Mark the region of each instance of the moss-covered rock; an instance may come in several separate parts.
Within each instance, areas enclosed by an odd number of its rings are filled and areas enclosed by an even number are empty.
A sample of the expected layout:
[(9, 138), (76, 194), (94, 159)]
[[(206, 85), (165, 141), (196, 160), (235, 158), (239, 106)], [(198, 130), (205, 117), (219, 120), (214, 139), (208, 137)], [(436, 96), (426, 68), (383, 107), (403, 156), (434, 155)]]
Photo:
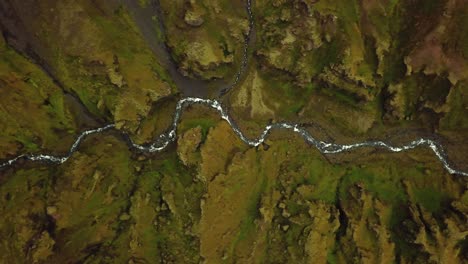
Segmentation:
[(186, 0), (170, 1), (163, 0), (161, 4), (166, 31), (167, 43), (171, 50), (172, 55), (178, 64), (180, 70), (184, 75), (204, 79), (206, 80), (223, 78), (228, 80), (236, 74), (241, 64), (244, 48), (244, 39), (248, 31), (248, 23), (246, 10), (244, 1), (227, 1), (223, 0), (209, 1)]

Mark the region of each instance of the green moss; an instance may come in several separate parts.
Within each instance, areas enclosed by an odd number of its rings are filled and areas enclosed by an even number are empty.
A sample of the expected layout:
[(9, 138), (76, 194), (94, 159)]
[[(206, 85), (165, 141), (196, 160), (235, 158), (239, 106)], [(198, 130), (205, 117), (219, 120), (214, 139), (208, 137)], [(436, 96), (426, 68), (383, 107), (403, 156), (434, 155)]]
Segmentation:
[(168, 40), (167, 39), (161, 24), (160, 19), (158, 16), (152, 16), (152, 20), (155, 25), (154, 26), (155, 34), (157, 39), (160, 43), (164, 43)]
[(322, 72), (324, 68), (338, 62), (342, 57), (342, 51), (344, 43), (340, 38), (335, 38), (329, 43), (327, 43), (319, 48), (317, 51), (315, 51), (310, 59), (314, 68), (316, 73)]
[(446, 129), (464, 129), (468, 128), (468, 116), (466, 108), (468, 104), (468, 95), (467, 91), (468, 83), (467, 81), (462, 81), (457, 84), (452, 90), (449, 98), (450, 111), (444, 115), (444, 116), (441, 120), (440, 124), (441, 128)]
[[(261, 255), (272, 262), (302, 262), (307, 258), (303, 242), (312, 226), (307, 207), (308, 202), (326, 203), (331, 221), (340, 214), (351, 212), (358, 203), (347, 204), (352, 186), (358, 186), (378, 202), (359, 214), (367, 224), (378, 223), (389, 228), (398, 262), (426, 262), (421, 246), (413, 244), (417, 230), (423, 230), (419, 223), (411, 220), (410, 204), (416, 204), (435, 215), (436, 221), (443, 223), (448, 203), (462, 194), (458, 179), (443, 172), (440, 164), (411, 165), (409, 159), (424, 163), (427, 155), (415, 151), (410, 154), (391, 154), (387, 160), (379, 150), (376, 159), (360, 159), (359, 153), (338, 155), (329, 161), (312, 147), (281, 132), (274, 132), (267, 147), (236, 149), (226, 155), (228, 169), (234, 155), (244, 161), (227, 181), (203, 183), (196, 177), (199, 167), (185, 168), (172, 148), (164, 152), (135, 159), (141, 153), (132, 153), (120, 138), (104, 134), (92, 136), (84, 142), (70, 160), (59, 166), (38, 165), (28, 162), (23, 165), (34, 169), (17, 169), (24, 164), (1, 172), (0, 199), (2, 203), (0, 237), (8, 237), (8, 243), (0, 243), (0, 252), (7, 263), (34, 262), (27, 258), (37, 247), (36, 241), (42, 232), (49, 232), (56, 242), (51, 263), (77, 262), (90, 263), (112, 262), (125, 263), (131, 259), (135, 262), (201, 262), (200, 249), (201, 199), (237, 199), (239, 192), (243, 194), (237, 219), (227, 231), (236, 234), (228, 243), (227, 262), (235, 262), (238, 256), (254, 257)], [(456, 134), (468, 124), (466, 112), (466, 81), (460, 81), (454, 89), (445, 76), (407, 75), (403, 59), (414, 47), (418, 29), (438, 13), (443, 1), (409, 2), (394, 0), (378, 2), (378, 8), (385, 9), (366, 18), (357, 1), (325, 0), (310, 5), (316, 15), (337, 15), (339, 23), (337, 35), (317, 49), (302, 56), (298, 45), (287, 51), (293, 59), (289, 73), (257, 65), (264, 80), (268, 106), (275, 109), (275, 119), (316, 120), (309, 117), (296, 115), (316, 94), (327, 109), (337, 111), (348, 108), (368, 114), (383, 104), (382, 98), (365, 104), (334, 86), (325, 89), (314, 79), (331, 65), (353, 66), (359, 77), (371, 77), (380, 63), (384, 65), (383, 81), (376, 79), (377, 88), (370, 92), (377, 97), (380, 87), (390, 84), (404, 84), (405, 116), (416, 116), (422, 105), (419, 98), (435, 103), (447, 103), (441, 113), (440, 129), (450, 129)], [(95, 116), (108, 118), (121, 99), (122, 91), (136, 91), (140, 86), (151, 85), (152, 78), (171, 83), (170, 77), (141, 39), (140, 33), (122, 7), (114, 13), (105, 16), (93, 9), (92, 22), (99, 29), (91, 34), (103, 34), (95, 59), (80, 55), (70, 56), (64, 43), (55, 43), (53, 32), (49, 33), (52, 62), (46, 60), (63, 88), (77, 94)], [(0, 122), (6, 129), (0, 140), (8, 152), (18, 141), (24, 145), (22, 152), (61, 151), (63, 135), (76, 129), (62, 91), (39, 69), (0, 43), (0, 84), (6, 89), (0, 89)], [(327, 262), (337, 263), (343, 254), (359, 254), (349, 239), (369, 241), (376, 248), (380, 245), (370, 233), (356, 238), (352, 223), (342, 224), (335, 246), (327, 249)], [(200, 125), (204, 140), (210, 128), (219, 122), (218, 115), (192, 107), (184, 115), (177, 134)], [(233, 54), (238, 64), (240, 42), (233, 47), (221, 22), (218, 26), (207, 18), (208, 40), (219, 44), (225, 56)], [(288, 21), (275, 24), (276, 33), (268, 32), (262, 24), (257, 24), (259, 42), (257, 47), (278, 45)], [(382, 39), (393, 39), (383, 61), (377, 62), (374, 49), (380, 39), (372, 40), (362, 23), (369, 18)], [(150, 120), (170, 124), (175, 102), (156, 104)], [(184, 28), (181, 12), (184, 1), (169, 2), (167, 22), (176, 27)], [(134, 82), (118, 89), (108, 81), (106, 74), (107, 67), (115, 67)], [(279, 17), (281, 11), (268, 1), (264, 10), (260, 1), (254, 5), (259, 16)], [(173, 53), (182, 58), (191, 38), (170, 32), (170, 36), (185, 40), (175, 44)], [(278, 200), (284, 199), (291, 218), (282, 217), (280, 209), (275, 207)], [(249, 119), (245, 122), (252, 131), (263, 128), (263, 121)], [(221, 184), (213, 196), (205, 196), (208, 184)], [(223, 10), (243, 4), (223, 0), (218, 3)], [(227, 76), (233, 69), (224, 65), (212, 71)], [(157, 124), (153, 130), (147, 129), (141, 138), (148, 138), (164, 125)], [(335, 131), (337, 143), (345, 139), (339, 136), (348, 128), (344, 126)], [(58, 215), (46, 215), (48, 204), (57, 207)], [(261, 219), (259, 208), (261, 201), (266, 210), (265, 219)], [(282, 7), (293, 8), (301, 4), (286, 1)], [(351, 56), (343, 52), (347, 47), (354, 47)], [(144, 90), (140, 103), (146, 103), (147, 95)], [(236, 9), (229, 12), (246, 14), (244, 9)], [(382, 134), (371, 131), (362, 138)], [(240, 180), (235, 176), (244, 176), (250, 185)], [(225, 228), (219, 220), (213, 228)], [(159, 40), (164, 41), (163, 32), (157, 32)], [(151, 77), (144, 79), (140, 73), (144, 71)], [(380, 118), (385, 109), (379, 109), (376, 114)], [(467, 203), (467, 193), (459, 201)], [(90, 3), (84, 10), (84, 14), (92, 8)], [(360, 64), (352, 65), (352, 61), (361, 59)], [(117, 56), (120, 63), (113, 62), (113, 55)], [(147, 5), (147, 0), (139, 0), (140, 4)], [(254, 157), (258, 162), (248, 166)], [(335, 115), (337, 122), (342, 120), (340, 115)], [(97, 107), (99, 102), (104, 102), (104, 107)], [(425, 171), (437, 167), (434, 173)], [(468, 246), (461, 242), (462, 251)], [(451, 87), (451, 95), (445, 100)]]
[(103, 116), (103, 113), (96, 107), (99, 100), (99, 95), (96, 91), (105, 90), (105, 85), (110, 86), (110, 85), (104, 76), (99, 76), (85, 77), (87, 72), (86, 68), (82, 64), (82, 59), (79, 57), (61, 55), (57, 63), (57, 71), (60, 75), (60, 80), (67, 85), (71, 84), (70, 87), (78, 96), (80, 100), (91, 113), (98, 116)]
[(329, 250), (327, 253), (327, 263), (330, 264), (336, 264), (340, 263), (338, 261), (337, 255), (336, 257), (336, 252), (333, 250)]
[[(261, 189), (255, 192), (254, 192), (247, 207), (247, 211), (245, 216), (242, 220), (239, 229), (239, 233), (237, 243), (247, 238), (247, 237), (251, 232), (255, 230), (255, 220), (259, 218), (260, 216), (259, 210), (261, 202), (262, 192), (263, 194), (263, 188), (259, 188)], [(264, 184), (261, 185), (264, 186)]]
[(338, 182), (341, 175), (342, 171), (341, 169), (330, 165), (321, 160), (315, 159), (309, 160), (304, 164), (307, 164), (309, 173), (308, 177), (306, 179), (307, 183), (314, 186), (312, 194), (310, 198), (324, 201), (328, 203), (334, 203), (336, 199), (335, 191), (337, 187)]
[(295, 215), (297, 215), (301, 213), (307, 213), (309, 206), (305, 204), (298, 204), (297, 201), (292, 200), (288, 200), (286, 203), (286, 207), (289, 213), (294, 216)]
[(17, 135), (14, 139), (22, 144), (26, 153), (34, 153), (40, 150), (41, 148), (35, 143), (34, 143), (29, 135)]
[(23, 152), (37, 152), (39, 148), (54, 149), (64, 149), (59, 147), (65, 143), (59, 138), (64, 136), (62, 132), (66, 131), (72, 134), (76, 129), (73, 117), (70, 113), (70, 110), (64, 101), (64, 93), (43, 70), (19, 54), (8, 46), (2, 46), (0, 49), (0, 83), (3, 89), (0, 101), (0, 118), (4, 131), (4, 137), (0, 139), (0, 145), (4, 146), (15, 142), (19, 142), (24, 146)]
[[(259, 209), (261, 207), (261, 203), (262, 197), (268, 185), (267, 179), (264, 175), (256, 182), (251, 194), (248, 200), (246, 207), (246, 211), (239, 225), (238, 229), (238, 233), (231, 245), (229, 254), (234, 257), (237, 246), (250, 238), (253, 238), (257, 231), (256, 224), (256, 220), (261, 217)], [(247, 170), (246, 173), (250, 173)]]
[(296, 253), (297, 255), (303, 255), (301, 254), (297, 252), (302, 250), (299, 246), (298, 242), (300, 241), (301, 236), (303, 236), (303, 226), (298, 224), (291, 223), (291, 224), (288, 230), (285, 235), (285, 240), (290, 250)]
[[(181, 164), (177, 158), (177, 154), (173, 152), (165, 154), (152, 164), (146, 171), (150, 172), (156, 170), (161, 176), (161, 181), (148, 187), (156, 189), (160, 188), (162, 201), (169, 205), (169, 210), (162, 211), (158, 213), (158, 227), (153, 238), (151, 238), (159, 242), (155, 246), (160, 250), (164, 250), (166, 256), (170, 256), (178, 263), (188, 259), (193, 259), (196, 263), (199, 256), (197, 242), (193, 236), (187, 231), (194, 222), (199, 222), (201, 211), (199, 202), (202, 197), (204, 189), (202, 183), (194, 181), (194, 177), (195, 173)], [(178, 254), (183, 250), (183, 255)], [(151, 246), (150, 244), (148, 249), (150, 250)], [(161, 221), (162, 217), (165, 220)]]
[(394, 203), (407, 200), (407, 197), (396, 173), (392, 173), (393, 169), (393, 164), (383, 169), (381, 169), (374, 167), (366, 169), (367, 168), (352, 167), (344, 177), (342, 187), (340, 191), (340, 195), (342, 199), (347, 199), (348, 193), (348, 187), (352, 184), (359, 183), (363, 184), (365, 189), (371, 191), (377, 197), (385, 201)]
[(281, 102), (279, 108), (276, 112), (276, 115), (280, 116), (283, 118), (289, 118), (296, 115), (302, 109), (306, 102), (309, 95), (313, 93), (314, 89), (311, 89), (313, 84), (307, 89), (302, 89), (298, 86), (291, 80), (285, 78), (279, 77), (272, 72), (267, 72), (265, 73), (260, 73), (261, 78), (264, 82), (263, 88), (268, 94), (271, 101)]
[(321, 87), (320, 90), (321, 93), (335, 99), (336, 100), (340, 102), (356, 108), (358, 108), (358, 100), (352, 95), (351, 94), (335, 88), (333, 87)]
[(415, 189), (414, 192), (414, 197), (416, 202), (420, 204), (427, 210), (432, 213), (438, 213), (442, 210), (444, 205), (448, 200), (448, 195), (443, 193), (436, 189), (432, 187), (426, 187), (428, 188)]
[(209, 129), (215, 126), (216, 124), (218, 122), (210, 118), (190, 118), (192, 119), (185, 120), (182, 122), (178, 129), (183, 132), (196, 127), (200, 126), (202, 130), (202, 138), (203, 142), (205, 140), (208, 133)]
[(171, 175), (171, 177), (175, 177), (179, 181), (182, 186), (186, 187), (190, 186), (193, 182), (193, 178), (194, 176), (192, 172), (187, 168), (183, 165), (183, 164), (178, 158), (177, 154), (175, 153), (170, 153), (166, 159), (162, 161), (160, 172), (164, 175)]

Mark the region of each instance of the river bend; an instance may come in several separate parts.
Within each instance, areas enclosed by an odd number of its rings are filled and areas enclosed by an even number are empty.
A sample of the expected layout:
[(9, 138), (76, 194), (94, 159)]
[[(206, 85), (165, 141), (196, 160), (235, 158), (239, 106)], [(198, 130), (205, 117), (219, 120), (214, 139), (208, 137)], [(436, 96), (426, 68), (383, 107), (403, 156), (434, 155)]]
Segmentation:
[[(239, 128), (223, 106), (219, 101), (194, 97), (187, 97), (179, 100), (175, 110), (172, 123), (166, 132), (158, 136), (152, 143), (143, 145), (137, 144), (130, 139), (130, 146), (139, 151), (149, 153), (161, 152), (171, 143), (177, 138), (177, 127), (180, 121), (182, 113), (187, 106), (197, 104), (209, 107), (217, 111), (222, 119), (226, 121), (231, 127), (236, 135), (246, 144), (253, 147), (258, 146), (264, 142), (272, 130), (277, 129), (286, 129), (301, 136), (306, 142), (315, 146), (322, 154), (334, 154), (348, 151), (359, 148), (368, 147), (385, 149), (391, 152), (400, 152), (410, 150), (419, 147), (426, 147), (432, 150), (447, 171), (451, 174), (455, 174), (468, 177), (468, 173), (454, 168), (450, 164), (443, 148), (438, 142), (430, 139), (420, 138), (401, 146), (394, 146), (382, 141), (367, 141), (350, 144), (340, 144), (322, 141), (315, 138), (306, 130), (298, 124), (285, 122), (271, 124), (266, 126), (261, 134), (256, 138), (248, 138)], [(115, 128), (115, 124), (109, 124), (99, 128), (83, 131), (77, 138), (65, 156), (57, 156), (45, 154), (23, 154), (4, 162), (0, 164), (0, 168), (6, 168), (21, 160), (26, 160), (40, 162), (48, 162), (57, 164), (61, 164), (67, 161), (78, 148), (81, 143), (88, 135), (99, 134)], [(120, 131), (121, 134), (128, 135), (124, 132)]]

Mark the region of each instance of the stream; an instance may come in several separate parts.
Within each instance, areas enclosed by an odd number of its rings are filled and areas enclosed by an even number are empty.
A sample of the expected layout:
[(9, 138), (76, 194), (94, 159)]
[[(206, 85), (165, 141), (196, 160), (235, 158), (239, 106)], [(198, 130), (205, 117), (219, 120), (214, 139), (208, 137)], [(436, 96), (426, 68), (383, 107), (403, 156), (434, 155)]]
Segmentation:
[(214, 92), (219, 99), (239, 83), (248, 63), (248, 51), (252, 43), (254, 31), (254, 23), (251, 5), (251, 0), (246, 0), (246, 11), (248, 16), (249, 24), (248, 32), (244, 37), (244, 41), (242, 49), (242, 56), (239, 69), (235, 73), (232, 80), (221, 79), (211, 80), (200, 80), (191, 78), (183, 75), (179, 70), (177, 64), (172, 57), (170, 49), (165, 42), (158, 38), (155, 32), (161, 32), (162, 36), (167, 34), (163, 19), (163, 11), (159, 2), (155, 0), (148, 2), (148, 6), (144, 7), (137, 1), (133, 0), (119, 0), (115, 1), (124, 5), (130, 12), (143, 37), (151, 50), (168, 72), (175, 84), (181, 92), (183, 96), (192, 97), (198, 97), (207, 98), (211, 92)]
[[(217, 111), (222, 119), (226, 121), (231, 127), (236, 135), (246, 144), (253, 147), (261, 145), (266, 139), (273, 129), (286, 129), (301, 136), (306, 142), (314, 146), (323, 154), (334, 154), (348, 151), (359, 148), (367, 147), (380, 148), (385, 149), (391, 152), (400, 152), (410, 150), (422, 146), (430, 148), (445, 168), (451, 174), (455, 174), (463, 176), (468, 176), (467, 172), (461, 171), (452, 167), (449, 163), (443, 147), (434, 140), (421, 138), (410, 142), (408, 144), (400, 146), (394, 146), (382, 141), (367, 141), (351, 144), (340, 144), (327, 142), (316, 139), (306, 130), (298, 124), (284, 122), (267, 125), (259, 136), (253, 139), (247, 137), (239, 128), (220, 102), (216, 100), (193, 97), (187, 97), (179, 100), (176, 107), (172, 123), (168, 130), (164, 133), (158, 136), (153, 143), (146, 145), (135, 144), (131, 139), (124, 131), (118, 131), (130, 139), (129, 147), (142, 152), (153, 153), (162, 151), (177, 138), (177, 127), (180, 121), (182, 113), (187, 106), (197, 104), (209, 107)], [(27, 154), (20, 155), (1, 164), (0, 168), (5, 168), (10, 166), (22, 159), (26, 160), (48, 162), (59, 164), (66, 162), (78, 148), (80, 144), (87, 136), (104, 132), (115, 128), (115, 124), (109, 124), (99, 128), (83, 131), (77, 138), (66, 155), (62, 156), (56, 156), (44, 154), (31, 155)]]

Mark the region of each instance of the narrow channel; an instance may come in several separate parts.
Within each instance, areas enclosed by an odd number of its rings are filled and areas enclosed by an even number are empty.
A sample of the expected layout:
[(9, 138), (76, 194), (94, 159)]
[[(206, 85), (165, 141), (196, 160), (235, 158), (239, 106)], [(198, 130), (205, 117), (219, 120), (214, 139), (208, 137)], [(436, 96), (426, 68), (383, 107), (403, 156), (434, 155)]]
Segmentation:
[[(430, 148), (434, 153), (447, 171), (451, 174), (455, 174), (468, 177), (468, 173), (453, 168), (449, 163), (443, 147), (434, 140), (421, 138), (402, 146), (394, 146), (382, 141), (367, 141), (351, 144), (343, 144), (331, 143), (319, 140), (315, 138), (306, 130), (297, 124), (284, 122), (272, 124), (266, 126), (260, 136), (250, 140), (238, 127), (219, 101), (194, 97), (186, 97), (178, 101), (174, 114), (172, 123), (169, 129), (158, 137), (154, 142), (148, 145), (139, 145), (130, 140), (130, 147), (139, 151), (151, 153), (163, 151), (167, 146), (177, 138), (177, 127), (180, 121), (181, 116), (185, 108), (190, 105), (198, 104), (207, 106), (215, 110), (220, 114), (221, 118), (229, 124), (235, 133), (242, 141), (250, 146), (255, 147), (262, 144), (273, 129), (286, 129), (300, 135), (306, 142), (315, 146), (322, 154), (334, 154), (349, 151), (354, 149), (366, 147), (381, 148), (386, 149), (392, 152), (400, 152), (410, 150), (422, 146)], [(115, 124), (109, 124), (103, 127), (84, 131), (77, 138), (65, 156), (56, 156), (44, 154), (32, 155), (20, 155), (1, 164), (0, 168), (4, 168), (12, 165), (22, 159), (33, 161), (40, 161), (61, 164), (67, 161), (78, 148), (81, 142), (89, 135), (101, 133), (115, 128)], [(119, 132), (126, 135), (124, 131)]]

